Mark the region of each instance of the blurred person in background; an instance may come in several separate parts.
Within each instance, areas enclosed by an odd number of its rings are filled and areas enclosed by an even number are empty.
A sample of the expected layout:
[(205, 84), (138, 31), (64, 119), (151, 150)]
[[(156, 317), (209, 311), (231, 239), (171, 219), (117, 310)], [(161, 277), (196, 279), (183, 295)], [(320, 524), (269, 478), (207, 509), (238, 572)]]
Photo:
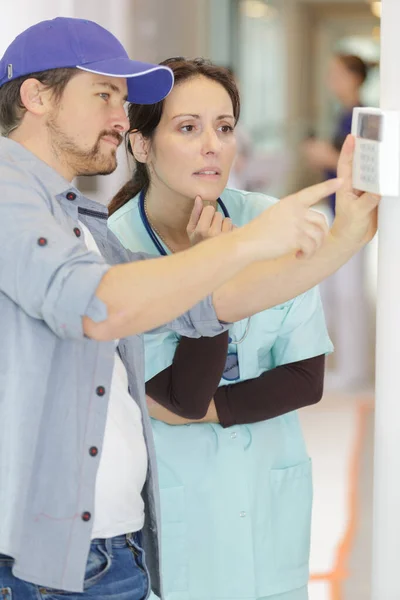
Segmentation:
[[(311, 167), (322, 171), (326, 179), (336, 177), (337, 165), (341, 149), (347, 135), (351, 133), (351, 128), (353, 108), (361, 105), (361, 89), (368, 75), (368, 66), (359, 56), (337, 54), (332, 58), (328, 69), (327, 86), (333, 96), (342, 107), (337, 119), (331, 142), (311, 137), (304, 143), (303, 148), (307, 162)], [(335, 211), (335, 195), (329, 197), (333, 215)]]
[[(329, 330), (334, 340), (336, 350), (335, 357), (335, 369), (327, 379), (327, 387), (347, 391), (353, 391), (365, 387), (369, 381), (368, 368), (368, 305), (365, 288), (365, 253), (363, 249), (335, 274), (321, 285), (321, 292)], [(358, 56), (353, 55), (335, 54), (331, 60), (327, 76), (327, 85), (332, 95), (341, 106), (341, 110), (338, 116), (331, 141), (327, 141), (311, 137), (303, 143), (304, 154), (309, 166), (322, 172), (324, 177), (328, 179), (336, 177), (336, 172), (340, 151), (345, 140), (351, 129), (353, 108), (362, 105), (361, 96), (361, 89), (367, 78), (369, 65)], [(332, 219), (335, 213), (335, 194), (328, 197)]]

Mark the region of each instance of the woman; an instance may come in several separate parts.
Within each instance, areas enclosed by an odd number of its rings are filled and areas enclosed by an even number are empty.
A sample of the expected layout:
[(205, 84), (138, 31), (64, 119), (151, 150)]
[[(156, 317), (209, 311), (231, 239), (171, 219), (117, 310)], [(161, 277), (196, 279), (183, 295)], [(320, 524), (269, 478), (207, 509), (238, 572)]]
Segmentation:
[[(304, 147), (305, 156), (310, 166), (322, 170), (327, 178), (336, 177), (336, 170), (341, 148), (347, 135), (351, 133), (353, 107), (361, 106), (361, 89), (368, 75), (368, 66), (360, 57), (352, 55), (337, 54), (332, 59), (329, 66), (327, 80), (327, 87), (342, 108), (337, 120), (333, 136), (331, 142), (311, 138), (305, 142)], [(333, 215), (335, 211), (335, 195), (329, 198)]]
[[(322, 382), (324, 354), (333, 349), (326, 331), (318, 290), (314, 289), (297, 298), (231, 326), (227, 358), (221, 381), (233, 394), (226, 393), (224, 402), (217, 391), (204, 422), (175, 428), (159, 420), (152, 421), (157, 452), (161, 493), (164, 586), (167, 600), (305, 600), (307, 596), (308, 567), (312, 494), (311, 467), (296, 413), (292, 412), (266, 421), (261, 419), (285, 412), (276, 408), (297, 390), (304, 406), (311, 395), (315, 402), (315, 382)], [(234, 128), (239, 116), (240, 103), (237, 88), (229, 73), (202, 60), (172, 59), (164, 62), (174, 70), (176, 85), (167, 99), (155, 106), (131, 105), (129, 115), (131, 127), (130, 144), (137, 166), (134, 177), (111, 202), (109, 225), (125, 246), (161, 254), (183, 250), (191, 244), (186, 227), (192, 214), (189, 232), (199, 231), (193, 199), (201, 197), (204, 202), (218, 204), (218, 210), (209, 226), (211, 234), (245, 224), (275, 201), (261, 194), (224, 189), (235, 154)], [(163, 334), (146, 338), (146, 380), (151, 381), (147, 391), (151, 393), (157, 376), (171, 365), (177, 348), (182, 351), (177, 335)], [(247, 385), (256, 385), (262, 400), (255, 403)], [(268, 413), (263, 407), (273, 397), (276, 401), (275, 412)], [(211, 398), (205, 398), (206, 403), (196, 415), (206, 411)], [(293, 362), (291, 375), (286, 369)], [(156, 407), (154, 415), (163, 416)], [(193, 381), (196, 390), (201, 382)], [(289, 402), (285, 410), (294, 409)]]

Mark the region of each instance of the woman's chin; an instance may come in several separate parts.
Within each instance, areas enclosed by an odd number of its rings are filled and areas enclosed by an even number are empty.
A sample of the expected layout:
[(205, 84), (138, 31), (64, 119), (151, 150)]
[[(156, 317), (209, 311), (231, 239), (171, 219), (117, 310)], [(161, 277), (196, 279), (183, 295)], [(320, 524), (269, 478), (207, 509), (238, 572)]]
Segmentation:
[(216, 200), (221, 194), (226, 187), (226, 183), (222, 185), (220, 181), (218, 184), (208, 185), (196, 186), (196, 191), (195, 196), (199, 196), (205, 201), (211, 202)]

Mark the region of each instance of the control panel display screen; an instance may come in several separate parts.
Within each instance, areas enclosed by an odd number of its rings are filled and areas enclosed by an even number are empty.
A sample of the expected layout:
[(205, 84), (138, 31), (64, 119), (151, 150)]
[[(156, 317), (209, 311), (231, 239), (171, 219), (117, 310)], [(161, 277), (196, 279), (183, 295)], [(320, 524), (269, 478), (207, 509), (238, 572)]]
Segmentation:
[(360, 114), (358, 124), (358, 137), (369, 140), (378, 142), (382, 141), (382, 116), (375, 114)]

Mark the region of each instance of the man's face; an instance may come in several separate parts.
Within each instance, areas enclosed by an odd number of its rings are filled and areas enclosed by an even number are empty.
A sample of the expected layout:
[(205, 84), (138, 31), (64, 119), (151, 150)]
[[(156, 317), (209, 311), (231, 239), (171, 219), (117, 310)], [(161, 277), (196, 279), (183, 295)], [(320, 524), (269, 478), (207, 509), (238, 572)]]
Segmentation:
[(128, 130), (129, 124), (125, 110), (127, 91), (126, 78), (118, 78), (82, 72), (70, 80), (65, 89), (61, 98), (58, 102), (54, 101), (48, 115), (46, 125), (49, 133), (50, 143), (56, 159), (68, 168), (72, 176), (85, 175), (109, 174), (115, 170), (117, 165), (116, 152), (123, 139), (123, 133)]

